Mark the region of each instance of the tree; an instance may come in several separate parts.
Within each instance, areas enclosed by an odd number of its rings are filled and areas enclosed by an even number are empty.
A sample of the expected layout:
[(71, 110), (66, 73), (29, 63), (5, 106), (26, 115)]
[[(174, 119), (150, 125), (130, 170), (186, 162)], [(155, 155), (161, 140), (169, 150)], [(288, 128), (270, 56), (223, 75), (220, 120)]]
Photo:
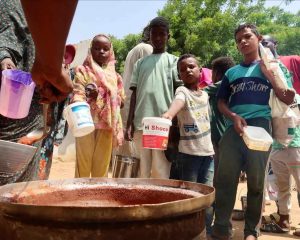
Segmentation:
[[(170, 26), (171, 37), (169, 41), (168, 51), (178, 56), (184, 53), (192, 53), (200, 58), (202, 65), (209, 67), (213, 59), (222, 56), (230, 56), (237, 62), (241, 62), (241, 56), (237, 50), (233, 34), (238, 24), (245, 22), (250, 22), (256, 24), (262, 34), (269, 34), (274, 36), (279, 42), (278, 52), (282, 55), (300, 54), (300, 11), (296, 14), (288, 13), (278, 7), (272, 7), (268, 8), (264, 7), (265, 0), (257, 0), (254, 5), (253, 0), (169, 0), (162, 10), (158, 12), (158, 16), (163, 16), (169, 20)], [(123, 73), (124, 64), (127, 54), (141, 39), (141, 34), (130, 34), (121, 39), (112, 37), (115, 53), (117, 57), (117, 63), (116, 67), (118, 72)], [(291, 0), (284, 1), (288, 4)]]
[(257, 0), (255, 6), (251, 0), (169, 0), (164, 7), (158, 14), (168, 19), (170, 23), (171, 37), (169, 43), (169, 52), (178, 55), (185, 53), (193, 53), (201, 59), (203, 65), (209, 66), (213, 59), (220, 56), (232, 56), (236, 61), (240, 61), (241, 57), (236, 49), (233, 33), (237, 25), (243, 22), (250, 22), (256, 24), (263, 34), (270, 34), (277, 38), (282, 44), (280, 50), (286, 49), (280, 53), (283, 55), (292, 53), (299, 54), (300, 48), (299, 40), (300, 38), (299, 32), (300, 28), (299, 24), (300, 18), (299, 14), (294, 14), (288, 13), (277, 7), (267, 8), (264, 7), (265, 0)]
[(117, 72), (122, 73), (123, 73), (124, 69), (124, 63), (127, 55), (129, 51), (141, 41), (141, 34), (128, 34), (130, 35), (126, 35), (123, 39), (120, 40), (112, 36), (113, 37), (111, 37), (117, 62), (116, 63), (116, 68)]

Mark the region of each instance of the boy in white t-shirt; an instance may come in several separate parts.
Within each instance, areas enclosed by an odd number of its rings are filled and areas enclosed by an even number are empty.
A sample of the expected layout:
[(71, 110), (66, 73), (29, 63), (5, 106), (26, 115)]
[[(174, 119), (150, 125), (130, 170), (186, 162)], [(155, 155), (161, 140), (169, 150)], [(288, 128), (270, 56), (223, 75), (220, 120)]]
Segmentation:
[[(183, 54), (178, 61), (177, 66), (180, 79), (183, 81), (184, 85), (176, 89), (175, 97), (169, 109), (162, 117), (172, 120), (177, 115), (180, 132), (179, 151), (176, 161), (171, 163), (177, 165), (173, 167), (178, 170), (178, 176), (180, 180), (191, 181), (206, 184), (212, 186), (214, 171), (214, 163), (213, 158), (214, 152), (211, 139), (210, 118), (209, 98), (207, 93), (199, 88), (198, 82), (201, 72), (198, 62), (194, 55), (188, 54)], [(206, 218), (207, 216), (206, 223), (207, 232), (210, 233), (210, 228), (213, 214), (207, 211)]]

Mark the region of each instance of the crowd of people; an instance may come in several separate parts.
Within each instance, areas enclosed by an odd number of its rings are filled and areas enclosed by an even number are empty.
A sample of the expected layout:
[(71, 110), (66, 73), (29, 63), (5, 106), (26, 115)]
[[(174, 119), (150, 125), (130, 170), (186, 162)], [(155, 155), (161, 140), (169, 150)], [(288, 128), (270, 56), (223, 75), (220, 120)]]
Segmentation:
[[(276, 50), (277, 41), (269, 35), (261, 36), (254, 24), (242, 24), (237, 27), (233, 35), (239, 52), (243, 57), (242, 63), (236, 65), (230, 57), (222, 56), (212, 61), (212, 71), (203, 67), (197, 57), (189, 53), (177, 57), (167, 52), (167, 45), (170, 34), (169, 22), (163, 17), (155, 17), (144, 30), (142, 42), (128, 53), (122, 78), (115, 68), (116, 59), (110, 37), (105, 34), (98, 34), (92, 39), (88, 54), (83, 63), (70, 71), (69, 66), (75, 55), (75, 48), (69, 45), (64, 47), (65, 41), (77, 1), (62, 1), (69, 10), (68, 14), (58, 12), (54, 3), (49, 3), (48, 11), (53, 11), (53, 17), (61, 17), (49, 22), (50, 27), (38, 30), (38, 25), (46, 21), (41, 14), (37, 14), (46, 4), (36, 4), (33, 8), (27, 0), (22, 0), (23, 10), (18, 0), (0, 2), (0, 7), (3, 11), (0, 21), (0, 53), (1, 71), (7, 69), (20, 69), (32, 73), (32, 78), (37, 84), (28, 117), (18, 120), (9, 119), (0, 115), (0, 139), (10, 141), (28, 144), (27, 133), (43, 125), (42, 104), (51, 104), (48, 113), (51, 130), (47, 137), (40, 141), (29, 143), (38, 147), (37, 153), (22, 173), (2, 183), (47, 179), (49, 175), (54, 144), (65, 135), (66, 123), (62, 118), (62, 112), (68, 104), (76, 102), (85, 102), (89, 104), (96, 131), (84, 136), (76, 138), (76, 162), (75, 177), (106, 177), (114, 148), (120, 153), (140, 159), (139, 178), (168, 178), (203, 183), (215, 187), (216, 193), (215, 204), (206, 210), (206, 230), (208, 239), (232, 239), (231, 217), (236, 197), (237, 187), (241, 171), (247, 174), (247, 207), (244, 214), (245, 221), (244, 238), (248, 240), (259, 238), (259, 230), (273, 232), (286, 232), (290, 230), (290, 175), (294, 177), (298, 192), (300, 192), (300, 126), (286, 127), (290, 141), (285, 146), (275, 138), (270, 151), (258, 151), (249, 149), (241, 137), (248, 125), (263, 128), (272, 135), (272, 117), (269, 102), (271, 91), (282, 102), (298, 114), (300, 74), (300, 56), (279, 56)], [(170, 158), (163, 150), (142, 148), (142, 120), (146, 117), (161, 117), (178, 122), (179, 138), (177, 149)], [(266, 168), (270, 168), (275, 176), (278, 189), (278, 219), (261, 218), (265, 190)], [(268, 68), (261, 58), (259, 48), (260, 43), (271, 50), (283, 74), (287, 87), (278, 83), (278, 79), (273, 69)], [(55, 42), (50, 49), (43, 40), (48, 37)], [(55, 24), (62, 18), (66, 19), (64, 24)], [(296, 230), (293, 235), (300, 236), (300, 230)], [(55, 63), (48, 68), (48, 62)], [(24, 16), (23, 8), (27, 17), (27, 23)]]

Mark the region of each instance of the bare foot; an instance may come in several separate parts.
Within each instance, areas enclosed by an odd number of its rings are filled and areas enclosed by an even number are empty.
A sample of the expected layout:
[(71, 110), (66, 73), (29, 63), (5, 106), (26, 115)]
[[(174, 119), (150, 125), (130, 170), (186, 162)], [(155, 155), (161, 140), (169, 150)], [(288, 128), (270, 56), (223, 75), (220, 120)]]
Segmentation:
[(256, 236), (250, 235), (246, 237), (245, 240), (256, 240), (258, 238), (254, 237)]
[(266, 200), (265, 203), (265, 205), (271, 205), (272, 201), (270, 200)]

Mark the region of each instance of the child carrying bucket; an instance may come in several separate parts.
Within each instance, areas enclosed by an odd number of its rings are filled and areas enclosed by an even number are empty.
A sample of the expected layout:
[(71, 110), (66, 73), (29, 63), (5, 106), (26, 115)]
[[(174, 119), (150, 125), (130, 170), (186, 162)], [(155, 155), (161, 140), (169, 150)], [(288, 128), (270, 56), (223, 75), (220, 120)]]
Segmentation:
[(115, 70), (115, 59), (112, 44), (110, 38), (102, 33), (94, 37), (92, 41), (90, 51), (82, 66), (78, 66), (75, 71), (75, 80), (72, 102), (86, 102), (89, 104), (92, 116), (95, 126), (95, 131), (84, 136), (76, 138), (76, 168), (75, 177), (101, 177), (106, 176), (111, 158), (112, 148), (121, 145), (123, 141), (123, 135), (122, 122), (120, 112), (120, 108), (124, 101), (124, 91), (121, 76)]
[(197, 181), (201, 180), (202, 184), (209, 180), (209, 184), (211, 184), (212, 179), (207, 179), (206, 176), (212, 168), (214, 151), (211, 139), (210, 126), (208, 94), (199, 88), (197, 79), (201, 73), (201, 70), (195, 57), (190, 54), (183, 54), (178, 61), (178, 70), (180, 78), (184, 83), (184, 86), (178, 87), (175, 94), (175, 98), (172, 103), (169, 109), (162, 117), (172, 120), (177, 115), (180, 134), (178, 161), (175, 161), (174, 164), (177, 162), (180, 179), (190, 181)]
[(132, 91), (129, 112), (127, 122), (127, 127), (125, 137), (128, 141), (133, 141), (136, 148), (136, 154), (140, 161), (140, 178), (169, 178), (171, 165), (165, 155), (164, 151), (156, 149), (148, 149), (143, 147), (142, 142), (143, 135), (142, 130), (143, 129), (142, 122), (145, 117), (159, 117), (167, 110), (171, 103), (174, 95), (174, 90), (177, 85), (182, 84), (178, 81), (176, 66), (178, 57), (166, 52), (167, 43), (170, 36), (169, 33), (170, 29), (168, 21), (162, 17), (156, 17), (149, 23), (151, 45), (153, 46), (153, 53), (150, 55), (138, 60), (134, 67), (130, 85)]
[[(179, 76), (185, 86), (178, 87), (175, 93), (175, 97), (169, 109), (162, 117), (172, 120), (176, 116), (177, 116), (180, 133), (179, 150), (176, 161), (172, 161), (172, 171), (177, 171), (176, 173), (172, 173), (173, 176), (178, 176), (179, 180), (191, 181), (205, 184), (213, 186), (214, 164), (213, 158), (214, 152), (211, 137), (210, 121), (209, 112), (209, 98), (207, 93), (201, 90), (198, 84), (199, 78), (201, 73), (201, 69), (194, 55), (188, 54), (184, 54), (179, 59), (177, 65)], [(206, 210), (206, 229), (208, 234), (210, 234), (213, 217), (213, 210), (212, 207)]]

